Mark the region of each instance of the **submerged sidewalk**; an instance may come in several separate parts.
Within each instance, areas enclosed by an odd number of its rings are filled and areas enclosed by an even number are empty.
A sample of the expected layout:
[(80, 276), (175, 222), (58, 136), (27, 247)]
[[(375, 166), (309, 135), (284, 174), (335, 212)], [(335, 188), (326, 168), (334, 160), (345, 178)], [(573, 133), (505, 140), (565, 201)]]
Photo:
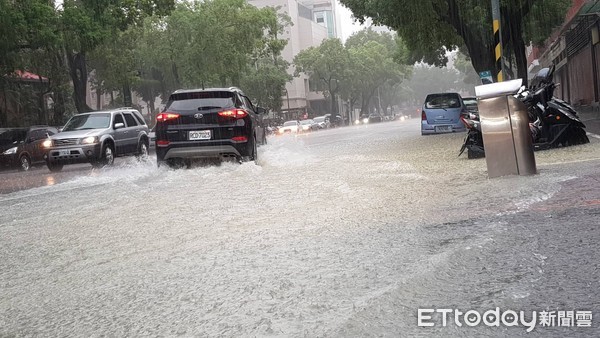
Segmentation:
[(596, 137), (596, 136), (600, 137), (600, 109), (589, 106), (584, 106), (582, 107), (575, 107), (575, 108), (579, 115), (582, 121), (586, 126), (586, 132), (593, 134), (592, 137)]

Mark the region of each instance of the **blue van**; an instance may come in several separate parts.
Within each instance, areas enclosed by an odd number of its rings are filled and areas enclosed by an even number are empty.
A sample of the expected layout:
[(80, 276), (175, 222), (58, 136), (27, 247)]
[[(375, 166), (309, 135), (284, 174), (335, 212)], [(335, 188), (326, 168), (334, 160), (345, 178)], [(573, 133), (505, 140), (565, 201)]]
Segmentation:
[(458, 132), (463, 132), (467, 129), (460, 119), (461, 113), (465, 113), (467, 110), (459, 93), (438, 93), (434, 94), (429, 94), (426, 99), (422, 109), (421, 135), (432, 134)]

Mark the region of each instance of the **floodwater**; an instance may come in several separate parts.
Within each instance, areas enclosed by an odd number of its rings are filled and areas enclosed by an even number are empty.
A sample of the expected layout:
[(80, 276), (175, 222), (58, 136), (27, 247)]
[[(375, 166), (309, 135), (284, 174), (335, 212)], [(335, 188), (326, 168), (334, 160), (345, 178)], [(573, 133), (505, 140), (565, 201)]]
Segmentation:
[[(423, 290), (416, 278), (448, 285), (452, 278), (438, 275), (458, 247), (480, 248), (492, 240), (488, 225), (474, 228), (473, 232), (458, 231), (450, 225), (469, 219), (512, 215), (553, 197), (564, 183), (593, 171), (600, 158), (598, 139), (587, 145), (535, 153), (540, 173), (532, 177), (511, 177), (488, 180), (484, 159), (472, 160), (457, 156), (463, 134), (420, 136), (418, 119), (329, 130), (305, 135), (273, 137), (260, 150), (259, 165), (248, 163), (172, 170), (127, 158), (111, 169), (77, 171), (33, 188), (0, 195), (0, 287), (0, 335), (77, 336), (103, 335), (116, 336), (164, 335), (203, 336), (362, 336), (360, 317), (381, 330), (370, 333), (384, 336), (395, 322), (379, 322), (372, 306), (393, 308), (399, 322), (415, 317), (416, 309), (402, 304), (416, 304)], [(477, 284), (478, 291), (493, 299), (497, 284)], [(423, 334), (411, 319), (413, 334)], [(40, 168), (39, 173), (52, 179), (53, 175)], [(442, 299), (455, 302), (451, 292)], [(513, 293), (518, 297), (524, 292), (516, 288)]]

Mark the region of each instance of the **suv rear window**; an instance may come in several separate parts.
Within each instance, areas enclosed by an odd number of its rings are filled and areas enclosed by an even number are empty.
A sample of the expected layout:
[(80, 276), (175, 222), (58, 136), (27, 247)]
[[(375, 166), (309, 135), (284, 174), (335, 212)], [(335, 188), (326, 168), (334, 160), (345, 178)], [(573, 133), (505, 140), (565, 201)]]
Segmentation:
[(461, 108), (461, 101), (459, 95), (455, 93), (445, 93), (443, 94), (431, 94), (427, 96), (426, 100), (425, 107), (434, 109), (439, 108), (441, 109), (446, 108)]
[(200, 92), (184, 93), (172, 94), (167, 105), (167, 109), (176, 110), (204, 110), (220, 108), (228, 108), (238, 106), (241, 104), (236, 100), (236, 93), (224, 91), (213, 91), (211, 92)]

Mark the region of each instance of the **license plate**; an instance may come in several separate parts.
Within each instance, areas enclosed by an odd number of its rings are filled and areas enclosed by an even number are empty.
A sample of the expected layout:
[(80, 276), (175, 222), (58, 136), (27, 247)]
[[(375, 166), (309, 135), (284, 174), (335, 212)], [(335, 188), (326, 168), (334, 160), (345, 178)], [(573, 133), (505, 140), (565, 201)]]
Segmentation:
[(68, 150), (59, 150), (59, 156), (65, 156), (70, 155), (70, 150), (66, 149)]
[(200, 131), (189, 131), (188, 136), (188, 140), (192, 140), (190, 141), (197, 140), (207, 140), (211, 139), (211, 131), (209, 130), (202, 130)]
[(436, 132), (441, 133), (448, 132), (452, 132), (452, 126), (437, 126), (436, 128)]

